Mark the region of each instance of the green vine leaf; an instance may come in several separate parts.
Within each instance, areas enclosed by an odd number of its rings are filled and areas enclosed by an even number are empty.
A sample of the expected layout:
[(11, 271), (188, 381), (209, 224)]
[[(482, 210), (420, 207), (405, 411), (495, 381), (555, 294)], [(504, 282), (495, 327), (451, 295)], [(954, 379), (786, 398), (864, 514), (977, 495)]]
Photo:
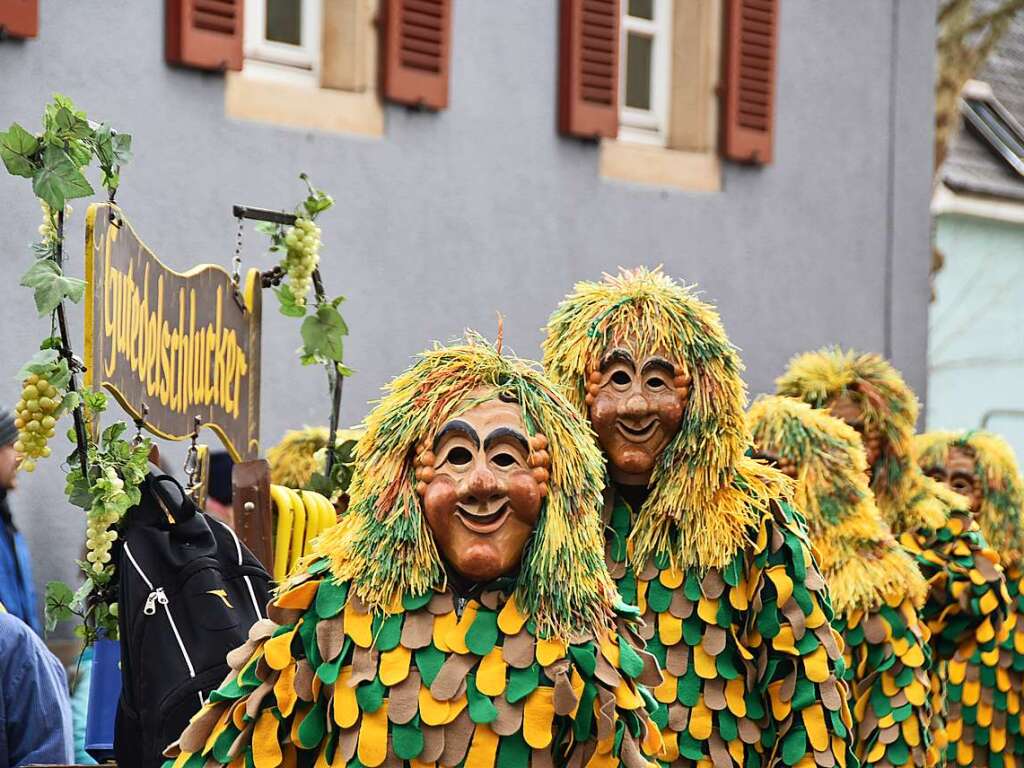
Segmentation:
[(39, 140), (17, 123), (13, 123), (7, 133), (0, 133), (0, 155), (9, 173), (16, 176), (32, 178), (37, 168), (35, 157), (39, 149)]
[(328, 361), (343, 362), (343, 337), (348, 334), (348, 327), (336, 308), (329, 303), (319, 306), (315, 314), (309, 316), (303, 321), (300, 331), (304, 343), (304, 347), (301, 353), (304, 361), (309, 359), (321, 362)]
[(282, 315), (293, 317), (305, 317), (307, 309), (305, 304), (300, 305), (295, 300), (294, 295), (290, 287), (283, 283), (280, 287), (275, 289), (274, 292), (279, 301), (279, 310)]
[(20, 284), (25, 287), (33, 288), (36, 307), (41, 317), (49, 315), (65, 297), (75, 303), (81, 302), (86, 286), (85, 281), (65, 276), (59, 266), (53, 260), (36, 260), (22, 277)]
[(72, 618), (75, 614), (71, 607), (76, 595), (67, 584), (59, 581), (51, 581), (46, 585), (45, 598), (45, 622), (47, 632), (52, 632), (59, 622)]
[(63, 211), (66, 200), (93, 195), (94, 190), (69, 155), (62, 149), (48, 144), (43, 151), (42, 167), (35, 170), (33, 177), (33, 190), (37, 196), (45, 201), (53, 211)]

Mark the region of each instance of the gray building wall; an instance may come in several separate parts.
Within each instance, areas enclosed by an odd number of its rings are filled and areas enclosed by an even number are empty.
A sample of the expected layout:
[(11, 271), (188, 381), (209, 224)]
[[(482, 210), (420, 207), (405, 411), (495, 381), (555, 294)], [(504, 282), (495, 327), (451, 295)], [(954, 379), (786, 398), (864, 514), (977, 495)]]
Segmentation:
[[(352, 330), (346, 353), (357, 374), (346, 384), (344, 421), (358, 421), (381, 386), (432, 340), (446, 340), (470, 326), (494, 336), (496, 310), (505, 314), (505, 344), (524, 356), (537, 357), (544, 319), (573, 283), (625, 265), (659, 264), (718, 304), (727, 330), (744, 355), (752, 392), (767, 391), (792, 354), (830, 342), (889, 352), (922, 396), (925, 380), (929, 196), (935, 1), (922, 0), (782, 0), (775, 163), (763, 170), (726, 165), (720, 194), (692, 194), (602, 180), (597, 173), (598, 147), (556, 135), (557, 0), (455, 0), (450, 109), (436, 115), (387, 106), (385, 136), (378, 141), (226, 120), (221, 76), (170, 68), (163, 62), (163, 14), (154, 0), (44, 0), (38, 40), (0, 43), (0, 123), (35, 125), (51, 91), (67, 93), (89, 114), (133, 134), (136, 157), (124, 173), (119, 200), (142, 237), (171, 266), (184, 269), (198, 262), (230, 263), (235, 239), (231, 203), (290, 206), (302, 192), (295, 174), (304, 169), (339, 202), (323, 219), (328, 290), (347, 294), (345, 313)], [(39, 220), (27, 181), (0, 175), (0, 209), (6, 238), (6, 276), (0, 283), (0, 321), (4, 335), (0, 401), (16, 398), (15, 372), (45, 331), (28, 291), (17, 286)], [(326, 420), (322, 372), (296, 365), (297, 323), (270, 311), (264, 334), (263, 435), (269, 445), (290, 427)], [(84, 518), (65, 503), (56, 460), (23, 480), (12, 505), (35, 553), (38, 582), (73, 577)], [(75, 201), (71, 271), (80, 270), (86, 201)], [(269, 263), (257, 250), (262, 236), (250, 234), (247, 263)], [(72, 311), (76, 333), (81, 331), (81, 311)]]

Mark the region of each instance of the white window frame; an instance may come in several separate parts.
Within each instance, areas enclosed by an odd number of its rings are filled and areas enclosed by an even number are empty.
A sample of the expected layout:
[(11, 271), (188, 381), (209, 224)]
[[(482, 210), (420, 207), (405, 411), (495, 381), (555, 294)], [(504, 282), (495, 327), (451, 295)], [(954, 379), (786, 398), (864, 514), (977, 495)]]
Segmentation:
[[(619, 95), (619, 138), (626, 141), (663, 146), (667, 144), (672, 61), (673, 0), (653, 0), (654, 10), (654, 20), (648, 20), (628, 15), (629, 0), (621, 0)], [(625, 103), (626, 91), (627, 40), (630, 33), (641, 35), (652, 39), (651, 110), (645, 110), (627, 107)]]
[(292, 0), (301, 3), (301, 45), (294, 45), (269, 40), (265, 38), (266, 20), (266, 0), (245, 0), (245, 58), (315, 72), (319, 70), (322, 39), (322, 23), (321, 14), (322, 0)]

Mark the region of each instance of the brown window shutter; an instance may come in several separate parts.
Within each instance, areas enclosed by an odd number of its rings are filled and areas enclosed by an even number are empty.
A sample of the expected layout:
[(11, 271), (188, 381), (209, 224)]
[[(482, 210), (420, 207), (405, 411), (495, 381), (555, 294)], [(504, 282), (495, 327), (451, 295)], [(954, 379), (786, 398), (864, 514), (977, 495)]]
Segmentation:
[(14, 38), (35, 38), (38, 34), (38, 0), (0, 0), (0, 36), (8, 36)]
[(243, 14), (244, 0), (165, 0), (165, 56), (168, 62), (194, 68), (212, 70), (241, 70), (243, 62)]
[(769, 164), (773, 158), (773, 145), (778, 14), (778, 0), (728, 0), (727, 6), (724, 85), (723, 154), (727, 159), (754, 164)]
[(617, 137), (619, 118), (618, 101), (620, 8), (618, 0), (562, 0), (560, 25), (559, 130), (566, 134), (586, 138)]
[(451, 40), (451, 0), (386, 0), (383, 63), (383, 90), (385, 98), (398, 103), (437, 110), (446, 108), (448, 104), (449, 67)]

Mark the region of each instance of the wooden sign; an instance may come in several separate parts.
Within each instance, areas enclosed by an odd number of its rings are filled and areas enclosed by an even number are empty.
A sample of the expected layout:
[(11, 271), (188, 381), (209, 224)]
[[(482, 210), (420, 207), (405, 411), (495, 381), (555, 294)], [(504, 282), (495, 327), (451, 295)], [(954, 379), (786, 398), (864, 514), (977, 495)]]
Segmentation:
[(239, 295), (229, 274), (220, 266), (204, 265), (182, 274), (169, 269), (146, 247), (115, 204), (93, 204), (87, 213), (85, 270), (86, 278), (85, 357), (87, 386), (104, 386), (135, 419), (141, 416), (143, 402), (149, 409), (143, 423), (150, 432), (165, 439), (180, 440), (190, 437), (196, 416), (217, 434), (236, 462), (255, 458), (259, 452), (260, 358), (261, 289), (258, 269), (248, 273), (243, 294)]

